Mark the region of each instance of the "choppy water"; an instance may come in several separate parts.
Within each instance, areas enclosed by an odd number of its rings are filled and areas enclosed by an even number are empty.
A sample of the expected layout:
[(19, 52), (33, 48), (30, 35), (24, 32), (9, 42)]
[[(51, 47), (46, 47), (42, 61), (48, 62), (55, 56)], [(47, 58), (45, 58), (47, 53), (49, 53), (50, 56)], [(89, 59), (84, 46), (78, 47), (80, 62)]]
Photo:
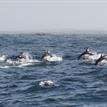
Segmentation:
[[(10, 55), (14, 55), (20, 52), (25, 51), (26, 51), (32, 54), (34, 58), (35, 58), (39, 59), (45, 51), (49, 49), (55, 53), (56, 53), (63, 56), (64, 60), (60, 63), (54, 64), (36, 64), (32, 66), (24, 67), (7, 67), (4, 65), (0, 64), (0, 107), (107, 107), (107, 66), (96, 66), (93, 64), (87, 64), (80, 61), (82, 60), (77, 60), (78, 55), (83, 51), (84, 51), (84, 48), (89, 47), (94, 50), (98, 52), (102, 52), (107, 53), (107, 35), (95, 35), (90, 34), (85, 35), (75, 34), (68, 35), (38, 34), (20, 34), (14, 35), (1, 34), (0, 37), (0, 53), (3, 54)], [(41, 80), (51, 80), (56, 84), (52, 87), (48, 88), (42, 88), (38, 85)]]

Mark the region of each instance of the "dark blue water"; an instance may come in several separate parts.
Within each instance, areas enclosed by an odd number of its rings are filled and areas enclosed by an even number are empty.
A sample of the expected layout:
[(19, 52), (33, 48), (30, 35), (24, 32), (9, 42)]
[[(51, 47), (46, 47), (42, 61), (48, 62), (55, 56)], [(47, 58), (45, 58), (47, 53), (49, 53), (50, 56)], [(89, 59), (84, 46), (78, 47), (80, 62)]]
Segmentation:
[[(36, 64), (32, 66), (26, 67), (15, 67), (3, 68), (1, 64), (0, 73), (0, 107), (107, 107), (107, 66), (96, 66), (93, 64), (88, 64), (84, 63), (77, 59), (78, 55), (87, 47), (89, 47), (94, 50), (98, 52), (102, 52), (107, 53), (107, 34), (103, 35), (81, 34), (62, 35), (44, 34), (1, 34), (0, 37), (0, 53), (3, 54), (10, 55), (14, 55), (20, 52), (24, 51), (28, 52), (34, 56), (32, 57), (39, 59), (45, 51), (49, 49), (53, 52), (63, 56), (64, 60), (60, 63), (54, 64)], [(49, 88), (42, 88), (38, 85), (41, 80), (51, 80), (53, 81), (55, 85), (53, 87)]]

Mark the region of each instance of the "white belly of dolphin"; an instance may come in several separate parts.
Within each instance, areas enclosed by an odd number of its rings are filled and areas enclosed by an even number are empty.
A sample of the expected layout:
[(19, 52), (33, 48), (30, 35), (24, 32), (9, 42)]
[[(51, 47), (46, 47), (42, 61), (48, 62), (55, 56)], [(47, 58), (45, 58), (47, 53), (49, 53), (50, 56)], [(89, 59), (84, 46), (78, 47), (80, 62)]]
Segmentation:
[(45, 61), (52, 62), (62, 61), (63, 59), (63, 58), (59, 56), (54, 55), (52, 56), (46, 56), (42, 59)]
[(107, 59), (103, 59), (102, 61), (98, 62), (98, 66), (99, 65), (107, 64)]
[(87, 54), (82, 57), (84, 60), (94, 61), (100, 58), (101, 54), (97, 54), (91, 55)]

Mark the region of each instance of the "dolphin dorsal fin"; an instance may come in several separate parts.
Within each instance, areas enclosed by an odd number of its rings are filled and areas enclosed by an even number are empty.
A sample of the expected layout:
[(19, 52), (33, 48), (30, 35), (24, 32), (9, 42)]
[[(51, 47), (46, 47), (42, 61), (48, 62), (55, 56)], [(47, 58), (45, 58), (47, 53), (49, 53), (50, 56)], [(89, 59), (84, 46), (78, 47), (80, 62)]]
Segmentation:
[(103, 57), (102, 53), (100, 57), (102, 58)]
[(90, 51), (88, 47), (86, 50), (86, 52), (89, 52)]

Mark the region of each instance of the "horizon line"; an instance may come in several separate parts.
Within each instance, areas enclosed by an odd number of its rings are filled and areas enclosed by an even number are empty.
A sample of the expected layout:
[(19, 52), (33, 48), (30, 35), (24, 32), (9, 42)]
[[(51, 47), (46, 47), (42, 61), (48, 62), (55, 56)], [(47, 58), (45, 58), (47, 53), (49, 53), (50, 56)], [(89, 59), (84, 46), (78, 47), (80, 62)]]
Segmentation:
[(93, 29), (87, 29), (89, 30), (85, 29), (73, 29), (69, 30), (71, 29), (67, 29), (63, 30), (65, 29), (61, 29), (59, 30), (18, 30), (14, 31), (16, 30), (11, 31), (13, 30), (7, 31), (0, 31), (0, 35), (2, 33), (107, 33), (107, 30), (99, 30), (95, 29), (97, 30)]

